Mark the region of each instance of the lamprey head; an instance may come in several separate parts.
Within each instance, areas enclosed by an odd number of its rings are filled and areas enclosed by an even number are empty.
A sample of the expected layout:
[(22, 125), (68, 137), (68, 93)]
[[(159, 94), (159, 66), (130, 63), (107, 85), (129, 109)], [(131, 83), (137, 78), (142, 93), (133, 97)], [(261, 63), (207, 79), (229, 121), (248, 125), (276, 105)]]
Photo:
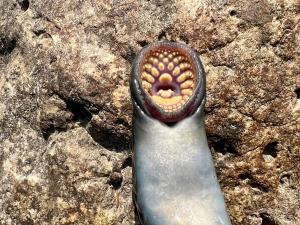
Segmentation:
[(194, 113), (201, 103), (204, 98), (205, 92), (205, 79), (203, 67), (196, 53), (186, 45), (173, 42), (163, 41), (151, 44), (143, 48), (136, 58), (133, 66), (131, 84), (131, 89), (133, 98), (142, 110), (146, 112), (150, 116), (163, 122), (176, 122)]

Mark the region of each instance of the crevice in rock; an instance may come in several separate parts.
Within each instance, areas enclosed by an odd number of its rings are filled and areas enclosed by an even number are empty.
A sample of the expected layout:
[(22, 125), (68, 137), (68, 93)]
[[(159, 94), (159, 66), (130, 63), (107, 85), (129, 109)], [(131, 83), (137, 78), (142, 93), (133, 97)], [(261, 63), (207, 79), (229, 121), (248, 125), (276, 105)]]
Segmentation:
[(126, 127), (130, 127), (128, 123), (123, 119), (121, 118), (117, 118), (115, 122), (115, 124), (120, 124), (125, 126)]
[(1, 151), (0, 156), (0, 174), (2, 174), (3, 168), (3, 164), (4, 158), (3, 151)]
[(10, 39), (10, 38), (5, 37), (1, 37), (0, 40), (0, 55), (7, 55), (11, 53), (13, 51), (16, 46), (17, 42), (15, 38)]
[(261, 184), (254, 180), (251, 180), (250, 179), (249, 184), (253, 189), (257, 189), (263, 192), (267, 192), (269, 191), (267, 187)]
[(86, 109), (84, 104), (75, 102), (67, 101), (66, 100), (67, 108), (67, 109), (71, 111), (74, 115), (73, 120), (75, 122), (79, 122), (80, 126), (85, 127), (87, 126), (90, 121), (92, 117), (91, 111), (90, 113), (87, 109)]
[(271, 217), (268, 213), (260, 213), (260, 217), (262, 218), (262, 222), (261, 225), (278, 225)]
[(236, 16), (237, 14), (236, 10), (232, 9), (234, 10), (232, 10), (229, 12), (230, 16)]
[(36, 36), (39, 36), (45, 33), (46, 33), (46, 31), (42, 29), (34, 29), (33, 32)]
[(252, 177), (250, 173), (248, 172), (243, 172), (245, 173), (241, 173), (239, 176), (239, 177), (241, 180), (245, 180), (250, 179), (248, 180), (252, 179)]
[(143, 47), (149, 44), (146, 40), (141, 40), (143, 41), (137, 41), (138, 44), (142, 47)]
[(252, 188), (255, 189), (257, 189), (263, 192), (268, 192), (268, 187), (262, 184), (253, 177), (250, 171), (246, 171), (242, 173), (238, 176), (240, 180), (244, 181), (247, 184)]
[(166, 40), (167, 39), (166, 34), (166, 33), (164, 30), (160, 32), (158, 36), (158, 40)]
[(209, 146), (213, 148), (215, 152), (218, 152), (224, 155), (230, 153), (236, 155), (237, 153), (236, 149), (234, 148), (228, 139), (220, 137), (221, 136), (208, 136), (208, 138)]
[(67, 129), (60, 128), (56, 127), (54, 127), (53, 123), (49, 128), (45, 129), (42, 130), (42, 134), (44, 139), (46, 140), (50, 139), (49, 138), (55, 131), (62, 132), (66, 131)]
[(115, 151), (119, 151), (128, 150), (130, 145), (130, 143), (128, 139), (123, 135), (117, 133), (112, 129), (102, 129), (96, 126), (91, 125), (87, 130), (95, 142), (96, 142), (100, 145), (109, 150)]
[(29, 7), (30, 4), (28, 0), (18, 0), (18, 3), (23, 11), (26, 11)]
[(124, 169), (128, 167), (132, 167), (132, 158), (133, 157), (129, 156), (126, 158), (125, 159), (122, 164), (121, 169)]
[(123, 178), (122, 174), (119, 172), (112, 172), (109, 177), (108, 180), (108, 184), (113, 185), (111, 186), (115, 189), (119, 189), (120, 188), (122, 184)]
[(188, 45), (189, 43), (189, 38), (187, 36), (183, 35), (179, 35), (179, 37), (184, 43)]
[[(228, 45), (235, 41), (235, 40), (238, 36), (237, 33), (236, 35), (229, 40), (225, 41), (227, 42), (212, 43), (209, 47), (208, 45), (208, 50), (211, 51), (218, 51), (224, 48)], [(207, 52), (206, 50), (205, 52)]]
[[(49, 138), (55, 131), (60, 132), (64, 132), (73, 127), (74, 123), (76, 123), (80, 126), (86, 129), (92, 118), (92, 114), (96, 114), (100, 111), (96, 107), (92, 105), (88, 102), (82, 101), (83, 102), (73, 101), (65, 98), (61, 95), (59, 93), (55, 93), (59, 99), (65, 103), (65, 108), (63, 107), (58, 111), (57, 115), (52, 115), (44, 121), (42, 120), (41, 126), (43, 138), (47, 141)], [(66, 112), (62, 114), (61, 112)], [(57, 106), (60, 107), (62, 106)]]
[(277, 157), (277, 153), (278, 149), (277, 148), (278, 143), (279, 142), (276, 141), (272, 142), (266, 145), (263, 151), (263, 155), (267, 155), (273, 157), (273, 158)]
[(131, 64), (132, 64), (132, 61), (133, 63), (135, 56), (136, 58), (136, 54), (130, 46), (128, 50), (129, 51), (127, 51), (123, 54), (121, 54), (122, 59), (123, 58)]
[(234, 41), (235, 37), (233, 40), (225, 43), (215, 43), (209, 46), (208, 45), (208, 50), (211, 51), (217, 51), (225, 47), (229, 44)]
[(292, 174), (283, 174), (280, 178), (280, 180), (279, 180), (281, 184), (289, 184), (290, 183), (291, 175)]
[(49, 58), (49, 63), (51, 64), (57, 61), (57, 57), (58, 56), (54, 55), (51, 54)]
[(102, 108), (102, 110), (98, 113), (96, 117), (93, 117), (91, 121), (87, 127), (87, 130), (95, 142), (107, 149), (113, 151), (125, 151), (129, 149), (131, 142), (131, 125), (126, 121), (110, 109), (106, 108)]
[(300, 99), (300, 88), (296, 88), (295, 91), (297, 98), (298, 99)]

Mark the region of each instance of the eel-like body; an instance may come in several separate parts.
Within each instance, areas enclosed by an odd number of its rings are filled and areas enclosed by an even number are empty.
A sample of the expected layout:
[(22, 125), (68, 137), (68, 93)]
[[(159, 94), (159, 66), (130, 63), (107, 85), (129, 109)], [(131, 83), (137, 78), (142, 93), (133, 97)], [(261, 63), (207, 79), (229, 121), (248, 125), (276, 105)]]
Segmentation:
[(131, 88), (134, 110), (133, 127), (134, 131), (134, 192), (135, 202), (142, 224), (147, 225), (231, 225), (226, 209), (224, 199), (216, 175), (210, 150), (208, 146), (204, 127), (203, 110), (205, 102), (205, 77), (203, 67), (196, 53), (186, 45), (164, 41), (148, 45), (139, 53), (134, 62), (131, 81)]

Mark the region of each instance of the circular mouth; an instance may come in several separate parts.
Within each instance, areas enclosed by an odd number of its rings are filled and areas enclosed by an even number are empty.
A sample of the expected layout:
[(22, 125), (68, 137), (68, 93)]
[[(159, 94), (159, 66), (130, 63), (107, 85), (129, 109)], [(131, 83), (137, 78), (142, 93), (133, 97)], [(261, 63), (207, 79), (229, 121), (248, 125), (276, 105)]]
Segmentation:
[(150, 50), (145, 56), (140, 65), (140, 81), (145, 92), (154, 104), (161, 110), (166, 113), (172, 113), (183, 108), (183, 107), (189, 100), (194, 93), (197, 81), (195, 73), (195, 67), (190, 56), (180, 48), (173, 48), (166, 46), (158, 46), (158, 47)]

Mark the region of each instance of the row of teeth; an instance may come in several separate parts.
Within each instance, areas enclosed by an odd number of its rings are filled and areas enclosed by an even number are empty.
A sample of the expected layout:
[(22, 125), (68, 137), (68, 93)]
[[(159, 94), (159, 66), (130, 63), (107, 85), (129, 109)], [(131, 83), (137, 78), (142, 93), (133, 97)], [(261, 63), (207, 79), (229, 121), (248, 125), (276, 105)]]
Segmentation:
[(186, 57), (182, 56), (179, 52), (174, 52), (159, 50), (151, 54), (151, 55), (143, 66), (143, 71), (141, 75), (143, 88), (150, 94), (151, 92), (152, 84), (156, 82), (156, 78), (162, 84), (167, 84), (173, 81), (174, 77), (179, 84), (180, 82), (181, 96), (174, 96), (174, 91), (170, 90), (162, 90), (158, 91), (157, 96), (151, 96), (155, 103), (165, 111), (167, 112), (171, 112), (178, 109), (183, 106), (192, 94), (193, 92), (194, 85), (192, 68)]
[[(186, 71), (177, 78), (177, 82), (181, 83), (179, 87), (183, 89), (188, 88), (193, 88), (194, 84), (194, 83), (191, 79), (193, 76), (192, 72), (188, 70), (189, 71)], [(153, 83), (155, 82), (155, 78), (148, 73), (147, 72), (143, 72), (141, 76), (142, 79), (145, 84), (145, 88), (147, 89), (151, 88)], [(162, 73), (159, 78), (159, 82), (164, 83), (170, 82), (172, 81), (172, 77), (171, 75), (167, 73)]]
[[(191, 79), (193, 78), (193, 74), (192, 71), (188, 70), (184, 72), (179, 76), (175, 79), (180, 83), (181, 93), (181, 94), (191, 96), (193, 91), (192, 91), (194, 87), (194, 83)], [(143, 72), (141, 76), (142, 80), (142, 84), (145, 90), (146, 90), (149, 92), (151, 91), (152, 85), (155, 81), (155, 78), (150, 74), (146, 72)], [(168, 73), (164, 73), (159, 76), (159, 82), (162, 83), (167, 83), (172, 81), (173, 77)]]
[(187, 95), (179, 96), (181, 97), (181, 101), (180, 99), (176, 104), (169, 105), (163, 104), (159, 104), (161, 103), (156, 102), (158, 106), (164, 110), (166, 112), (172, 112), (177, 110), (181, 108), (189, 98)]
[[(191, 66), (187, 63), (173, 64), (175, 63), (171, 62), (167, 65), (167, 68), (170, 71), (172, 71), (172, 75), (174, 76), (178, 76), (179, 75), (181, 71), (183, 71), (187, 69), (191, 69)], [(151, 75), (155, 77), (159, 76), (160, 72), (158, 71), (164, 71), (166, 68), (165, 69), (165, 64), (161, 62), (159, 62), (157, 66), (157, 68), (148, 63), (143, 66), (143, 69), (150, 73), (151, 73)]]

